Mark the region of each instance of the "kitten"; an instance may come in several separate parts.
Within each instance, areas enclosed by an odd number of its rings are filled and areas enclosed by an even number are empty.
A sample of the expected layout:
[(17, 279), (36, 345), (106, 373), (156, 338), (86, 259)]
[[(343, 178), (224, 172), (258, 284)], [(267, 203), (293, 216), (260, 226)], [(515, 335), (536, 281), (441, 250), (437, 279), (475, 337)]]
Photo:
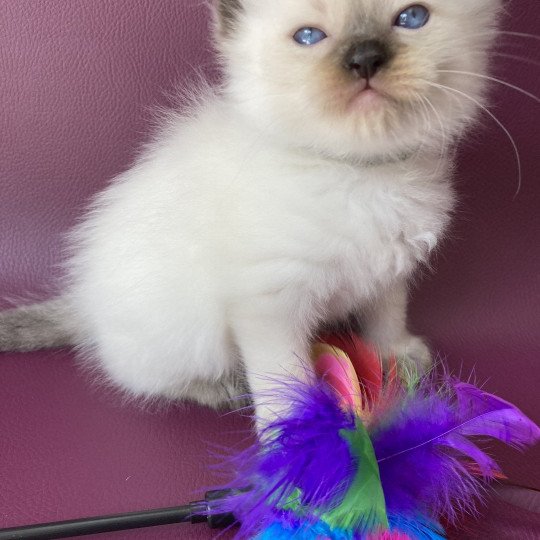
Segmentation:
[(196, 102), (187, 113), (170, 113), (160, 132), (133, 167), (97, 196), (83, 221), (71, 235), (72, 255), (68, 263), (65, 295), (48, 303), (11, 310), (0, 315), (0, 349), (28, 350), (44, 346), (75, 345), (94, 360), (113, 382), (134, 396), (190, 399), (217, 406), (243, 391), (243, 372), (261, 418), (270, 418), (281, 406), (266, 404), (263, 397), (281, 376), (302, 375), (301, 360), (308, 359), (312, 338), (323, 325), (353, 317), (360, 319), (365, 336), (378, 345), (384, 358), (394, 353), (426, 368), (430, 355), (423, 341), (406, 331), (407, 285), (419, 264), (425, 262), (445, 230), (455, 200), (450, 182), (452, 144), (473, 119), (485, 91), (482, 79), (448, 72), (454, 70), (486, 74), (488, 49), (495, 36), (500, 0), (434, 0), (412, 7), (402, 0), (220, 0), (215, 7), (215, 40), (223, 66), (223, 85), (197, 92)]

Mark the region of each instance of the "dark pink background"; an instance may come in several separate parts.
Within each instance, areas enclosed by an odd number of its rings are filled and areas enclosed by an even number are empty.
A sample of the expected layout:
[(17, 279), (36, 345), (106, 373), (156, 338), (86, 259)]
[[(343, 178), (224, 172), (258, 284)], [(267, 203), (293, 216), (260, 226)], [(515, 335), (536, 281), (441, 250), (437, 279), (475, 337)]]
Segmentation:
[[(212, 71), (206, 11), (201, 0), (1, 0), (0, 11), (0, 298), (23, 294), (46, 296), (52, 293), (56, 266), (61, 260), (61, 235), (73, 224), (87, 200), (113, 176), (128, 167), (151, 125), (152, 107), (168, 104), (175, 85), (195, 79), (197, 70)], [(248, 426), (245, 419), (193, 408), (174, 408), (167, 411), (145, 411), (123, 404), (121, 398), (99, 387), (76, 369), (68, 352), (21, 354), (0, 357), (0, 526), (178, 504), (200, 495), (200, 489), (217, 480), (208, 470), (210, 445), (239, 442)], [(477, 380), (540, 421), (540, 221), (539, 144), (540, 106), (517, 92), (500, 87), (494, 90), (491, 109), (515, 137), (524, 166), (522, 189), (516, 198), (517, 170), (511, 144), (488, 116), (461, 152), (457, 183), (462, 202), (449, 239), (415, 290), (412, 311), (413, 325), (452, 366), (467, 375), (474, 369)], [(498, 52), (532, 59), (530, 63), (495, 56), (495, 75), (539, 95), (540, 49), (538, 39), (504, 36)], [(540, 487), (540, 453), (538, 449), (521, 456), (504, 451), (503, 461), (513, 480)], [(540, 9), (537, 0), (521, 0), (510, 5), (504, 29), (539, 34)], [(209, 538), (205, 529), (170, 528), (117, 535), (113, 538)], [(510, 531), (506, 537), (501, 524), (497, 538), (524, 537)]]

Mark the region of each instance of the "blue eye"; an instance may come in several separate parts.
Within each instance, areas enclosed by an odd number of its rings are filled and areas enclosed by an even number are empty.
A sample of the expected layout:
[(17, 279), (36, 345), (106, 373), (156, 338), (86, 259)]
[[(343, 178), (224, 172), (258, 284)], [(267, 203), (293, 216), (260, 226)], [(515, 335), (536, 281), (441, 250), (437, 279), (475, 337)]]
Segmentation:
[(298, 30), (294, 35), (294, 40), (301, 45), (310, 46), (320, 42), (327, 38), (325, 32), (317, 28), (310, 27), (306, 27)]
[(430, 13), (428, 9), (421, 5), (414, 5), (409, 7), (399, 14), (394, 24), (396, 26), (408, 29), (418, 29), (426, 25), (430, 17)]

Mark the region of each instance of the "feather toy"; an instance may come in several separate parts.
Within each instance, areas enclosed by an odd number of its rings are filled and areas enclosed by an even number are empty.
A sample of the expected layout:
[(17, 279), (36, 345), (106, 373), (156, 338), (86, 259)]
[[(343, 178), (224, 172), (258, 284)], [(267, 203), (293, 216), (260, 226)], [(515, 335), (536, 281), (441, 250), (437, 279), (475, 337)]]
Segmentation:
[(397, 375), (397, 362), (391, 361), (385, 377), (374, 350), (355, 337), (347, 339), (339, 335), (314, 348), (315, 372), (319, 375), (308, 382), (290, 381), (283, 384), (280, 398), (292, 404), (287, 417), (277, 419), (265, 428), (261, 439), (232, 460), (237, 476), (227, 488), (236, 489), (235, 495), (224, 502), (218, 511), (232, 511), (241, 523), (237, 538), (265, 540), (312, 539), (359, 540), (445, 539), (441, 521), (455, 522), (462, 512), (475, 512), (475, 502), (483, 496), (489, 481), (501, 476), (500, 468), (478, 445), (478, 438), (494, 438), (520, 450), (540, 440), (540, 429), (513, 405), (474, 386), (446, 376), (437, 381), (431, 376), (420, 378), (410, 371)]

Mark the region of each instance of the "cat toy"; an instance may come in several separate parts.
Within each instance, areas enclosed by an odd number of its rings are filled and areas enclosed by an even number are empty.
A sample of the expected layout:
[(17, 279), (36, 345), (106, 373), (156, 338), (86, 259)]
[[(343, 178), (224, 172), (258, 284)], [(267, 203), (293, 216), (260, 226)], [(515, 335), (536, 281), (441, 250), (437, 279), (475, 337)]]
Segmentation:
[(414, 369), (399, 368), (393, 358), (385, 374), (375, 350), (356, 337), (328, 336), (314, 349), (315, 371), (320, 379), (306, 382), (293, 379), (281, 387), (282, 399), (291, 404), (289, 412), (266, 426), (259, 441), (231, 460), (237, 477), (226, 487), (237, 491), (218, 505), (219, 510), (232, 512), (241, 523), (237, 538), (268, 540), (300, 539), (373, 540), (444, 539), (443, 523), (455, 523), (463, 512), (475, 513), (475, 503), (487, 491), (490, 480), (505, 478), (497, 464), (478, 445), (479, 439), (493, 438), (519, 450), (540, 440), (540, 429), (513, 405), (470, 384), (461, 382), (447, 374), (437, 378), (433, 375), (418, 377)]
[[(487, 492), (490, 481), (504, 478), (497, 464), (477, 444), (479, 438), (494, 438), (520, 450), (540, 440), (540, 429), (512, 404), (448, 375), (419, 377), (414, 370), (401, 367), (408, 364), (391, 359), (385, 372), (375, 349), (356, 336), (327, 335), (313, 349), (313, 369), (306, 368), (306, 380), (291, 380), (283, 383), (279, 398), (291, 404), (287, 413), (266, 426), (257, 442), (226, 462), (235, 470), (234, 480), (222, 488), (208, 492), (204, 500), (178, 507), (5, 529), (0, 529), (0, 540), (47, 540), (175, 523), (206, 523), (212, 528), (226, 528), (239, 523), (236, 539), (279, 540), (438, 540), (446, 538), (442, 522), (455, 523), (462, 512), (475, 512), (475, 502)], [(514, 490), (525, 491), (514, 486), (506, 486)]]

